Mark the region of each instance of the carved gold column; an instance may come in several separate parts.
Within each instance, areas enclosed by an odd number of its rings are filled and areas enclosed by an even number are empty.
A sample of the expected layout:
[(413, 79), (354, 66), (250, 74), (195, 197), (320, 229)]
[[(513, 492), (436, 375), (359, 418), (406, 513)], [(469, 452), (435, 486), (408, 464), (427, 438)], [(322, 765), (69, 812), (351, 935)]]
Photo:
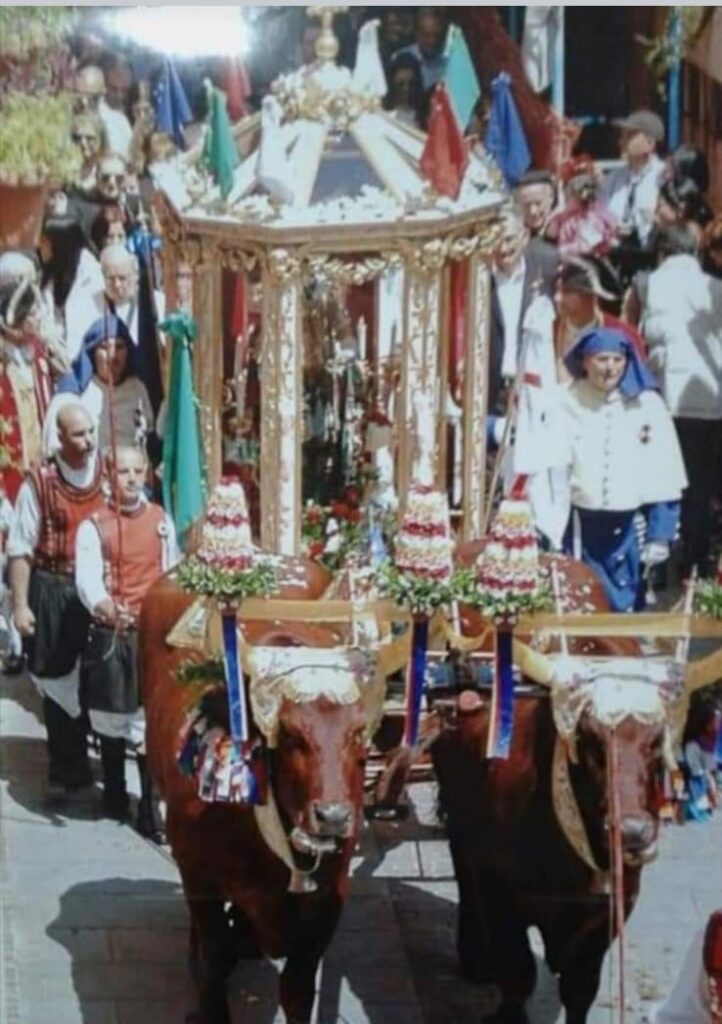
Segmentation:
[(463, 430), (463, 487), (462, 506), (463, 510), (462, 539), (467, 540), (481, 537), (484, 527), (486, 468), (486, 418), (488, 402), (488, 379), (490, 300), (490, 267), (479, 252), (474, 252), (469, 261), (466, 348), (464, 367)]
[[(415, 443), (414, 398), (424, 393), (432, 398), (438, 419), (440, 396), (440, 377), (442, 277), (447, 248), (441, 240), (431, 240), (406, 253), (404, 320), (404, 339), (401, 353), (399, 411), (395, 428), (397, 432), (398, 460), (397, 490), (402, 504), (405, 499), (411, 478)], [(437, 444), (435, 467), (435, 475), (439, 467)], [(438, 438), (437, 424), (433, 424), (433, 435)]]
[(205, 457), (209, 493), (221, 477), (222, 457), (222, 436), (221, 411), (223, 380), (223, 341), (222, 316), (221, 262), (215, 247), (206, 240), (196, 248), (186, 247), (180, 258), (186, 258), (193, 268), (193, 304), (198, 333), (194, 351), (194, 377), (196, 392), (200, 406), (200, 421)]
[(302, 323), (300, 303), (300, 269), (298, 261), (285, 249), (275, 249), (269, 253), (263, 268), (262, 346), (261, 355), (261, 541), (263, 549), (290, 556), (300, 551), (301, 522), (301, 451), (303, 412), (302, 373)]

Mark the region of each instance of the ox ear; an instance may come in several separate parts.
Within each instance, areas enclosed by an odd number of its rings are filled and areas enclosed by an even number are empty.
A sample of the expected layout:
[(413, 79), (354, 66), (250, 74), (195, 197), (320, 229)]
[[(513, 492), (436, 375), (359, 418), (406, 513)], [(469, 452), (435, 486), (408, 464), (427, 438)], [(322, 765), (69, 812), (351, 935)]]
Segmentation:
[(520, 641), (515, 640), (513, 644), (513, 661), (523, 674), (537, 683), (544, 686), (551, 687), (553, 678), (553, 663), (549, 658)]
[(689, 694), (716, 682), (722, 678), (722, 647), (720, 649), (705, 657), (689, 663), (686, 668), (684, 675), (685, 688)]

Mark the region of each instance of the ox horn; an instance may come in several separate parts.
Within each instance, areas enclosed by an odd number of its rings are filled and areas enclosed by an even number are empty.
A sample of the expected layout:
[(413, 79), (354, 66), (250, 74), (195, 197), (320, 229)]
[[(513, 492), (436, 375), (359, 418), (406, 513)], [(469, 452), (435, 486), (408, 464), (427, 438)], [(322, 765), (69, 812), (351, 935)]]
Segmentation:
[(684, 679), (685, 687), (690, 693), (716, 682), (722, 678), (722, 649), (688, 664), (684, 673)]
[(552, 661), (540, 652), (534, 650), (523, 642), (515, 640), (513, 644), (513, 661), (523, 674), (538, 684), (549, 687), (551, 686), (554, 673)]

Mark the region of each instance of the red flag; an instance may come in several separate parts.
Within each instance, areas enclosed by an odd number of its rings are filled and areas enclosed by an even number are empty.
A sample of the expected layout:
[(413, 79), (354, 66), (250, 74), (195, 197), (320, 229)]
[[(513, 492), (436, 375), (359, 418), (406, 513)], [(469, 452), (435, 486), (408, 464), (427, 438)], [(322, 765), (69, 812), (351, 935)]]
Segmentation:
[(421, 158), (420, 167), (422, 174), (432, 185), (436, 191), (453, 199), (457, 197), (469, 157), (467, 145), (462, 135), (452, 110), (447, 92), (443, 84), (439, 83), (432, 94), (427, 139)]
[(222, 87), (226, 94), (227, 100), (227, 110), (231, 121), (236, 121), (247, 114), (247, 100), (251, 93), (250, 83), (244, 65), (236, 57), (230, 57), (227, 63)]

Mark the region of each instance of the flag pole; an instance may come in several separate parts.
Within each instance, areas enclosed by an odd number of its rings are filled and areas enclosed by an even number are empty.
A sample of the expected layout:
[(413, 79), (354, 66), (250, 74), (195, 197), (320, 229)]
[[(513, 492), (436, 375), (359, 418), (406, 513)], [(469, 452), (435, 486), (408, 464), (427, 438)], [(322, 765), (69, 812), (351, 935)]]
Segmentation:
[(556, 31), (554, 35), (554, 40), (552, 64), (552, 107), (559, 117), (563, 117), (565, 113), (565, 63), (564, 59), (565, 47), (565, 26), (564, 5), (559, 5), (556, 9)]
[[(118, 544), (118, 562), (117, 571), (118, 591), (122, 604), (123, 592), (123, 564), (124, 558), (122, 528), (122, 515), (120, 507), (117, 466), (117, 444), (114, 402), (113, 360), (115, 353), (115, 347), (117, 339), (113, 338), (112, 344), (109, 344), (109, 370), (107, 390), (111, 461), (111, 494), (114, 502)], [(109, 334), (108, 307), (108, 298), (104, 293), (104, 332), (106, 343), (110, 342)]]

